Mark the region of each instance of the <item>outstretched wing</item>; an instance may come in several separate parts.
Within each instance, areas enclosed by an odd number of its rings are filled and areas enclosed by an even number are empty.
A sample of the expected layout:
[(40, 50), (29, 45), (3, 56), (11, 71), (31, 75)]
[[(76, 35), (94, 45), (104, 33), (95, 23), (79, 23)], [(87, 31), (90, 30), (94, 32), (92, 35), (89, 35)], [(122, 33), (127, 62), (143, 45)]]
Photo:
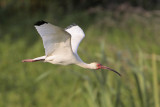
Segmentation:
[(71, 44), (71, 37), (69, 33), (68, 33), (64, 30), (47, 22), (43, 21), (38, 21), (35, 25), (35, 27), (42, 38), (44, 47), (45, 48), (45, 52), (46, 56), (52, 55), (53, 54), (57, 54), (72, 53)]
[(83, 31), (79, 26), (74, 24), (75, 25), (71, 25), (69, 26), (65, 29), (69, 34), (70, 32), (71, 37), (71, 41), (72, 51), (76, 54), (77, 54), (77, 50), (79, 45), (81, 41), (85, 36), (84, 32)]

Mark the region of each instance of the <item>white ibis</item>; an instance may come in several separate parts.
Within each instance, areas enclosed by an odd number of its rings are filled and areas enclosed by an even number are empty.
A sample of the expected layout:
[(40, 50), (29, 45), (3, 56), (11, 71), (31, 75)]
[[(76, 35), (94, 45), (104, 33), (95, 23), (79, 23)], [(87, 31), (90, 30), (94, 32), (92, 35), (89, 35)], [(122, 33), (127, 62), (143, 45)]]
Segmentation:
[(38, 61), (47, 62), (54, 64), (67, 65), (71, 64), (75, 64), (81, 67), (91, 69), (106, 69), (114, 72), (121, 76), (118, 72), (110, 68), (96, 62), (95, 62), (88, 64), (82, 61), (78, 54), (77, 55), (77, 51), (79, 44), (81, 41), (85, 36), (84, 32), (83, 31), (79, 26), (74, 24), (69, 26), (65, 29), (58, 27), (42, 20), (43, 21), (37, 21), (39, 22), (35, 23), (35, 27), (42, 38), (44, 47), (45, 49), (45, 55), (43, 56), (32, 59), (26, 59), (21, 61), (24, 62), (34, 62)]

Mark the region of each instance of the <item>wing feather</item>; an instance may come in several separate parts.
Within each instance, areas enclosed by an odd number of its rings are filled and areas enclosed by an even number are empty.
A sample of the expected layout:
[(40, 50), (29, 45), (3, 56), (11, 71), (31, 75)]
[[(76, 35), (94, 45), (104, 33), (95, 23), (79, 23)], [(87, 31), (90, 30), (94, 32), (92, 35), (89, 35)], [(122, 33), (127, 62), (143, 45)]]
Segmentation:
[(85, 36), (84, 32), (83, 31), (79, 26), (74, 24), (75, 25), (71, 25), (65, 29), (69, 34), (70, 32), (71, 38), (71, 42), (72, 50), (76, 55), (77, 53), (78, 47), (80, 43)]
[(42, 38), (44, 47), (45, 48), (45, 52), (46, 56), (48, 56), (54, 54), (64, 54), (64, 52), (60, 52), (65, 49), (66, 52), (71, 53), (72, 53), (71, 44), (71, 37), (69, 33), (68, 33), (64, 30), (47, 22), (43, 21), (40, 21), (36, 23), (35, 26), (35, 27)]

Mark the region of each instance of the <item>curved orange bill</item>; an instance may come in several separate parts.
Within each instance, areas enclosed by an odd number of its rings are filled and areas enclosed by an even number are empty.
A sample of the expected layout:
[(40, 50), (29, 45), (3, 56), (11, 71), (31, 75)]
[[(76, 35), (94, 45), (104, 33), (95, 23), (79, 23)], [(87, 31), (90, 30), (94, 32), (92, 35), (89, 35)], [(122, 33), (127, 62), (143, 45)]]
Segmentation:
[(106, 69), (114, 72), (120, 76), (121, 76), (121, 74), (115, 70), (105, 66), (101, 66), (101, 69)]

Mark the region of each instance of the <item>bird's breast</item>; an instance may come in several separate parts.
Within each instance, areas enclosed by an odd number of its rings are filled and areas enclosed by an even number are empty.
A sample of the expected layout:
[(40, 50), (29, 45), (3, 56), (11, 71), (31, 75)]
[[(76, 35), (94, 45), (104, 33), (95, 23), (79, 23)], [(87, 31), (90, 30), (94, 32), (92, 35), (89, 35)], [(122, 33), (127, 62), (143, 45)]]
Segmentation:
[(50, 56), (45, 59), (45, 62), (48, 62), (54, 64), (66, 65), (73, 64), (76, 62), (76, 58), (74, 56), (70, 55), (52, 55), (54, 56)]

